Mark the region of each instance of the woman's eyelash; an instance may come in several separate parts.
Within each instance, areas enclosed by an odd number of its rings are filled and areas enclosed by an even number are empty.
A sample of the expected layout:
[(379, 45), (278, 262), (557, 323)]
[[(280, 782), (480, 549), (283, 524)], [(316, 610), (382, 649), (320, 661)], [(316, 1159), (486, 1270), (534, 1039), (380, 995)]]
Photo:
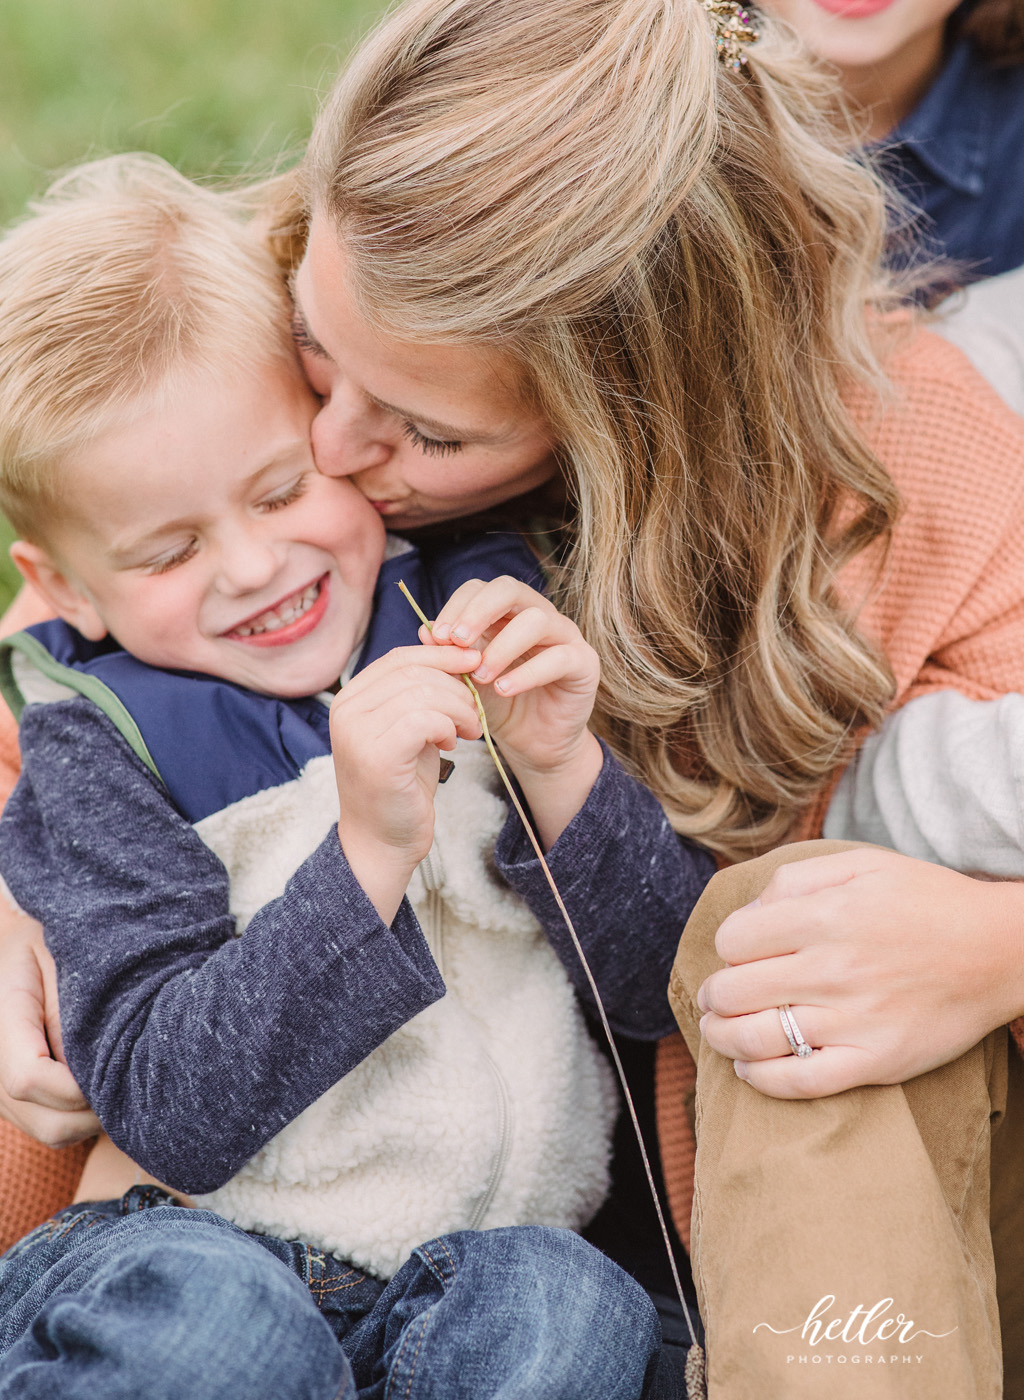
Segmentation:
[[(418, 430), (412, 422), (406, 421), (402, 424), (404, 435), (426, 455), (443, 457), (459, 452), (462, 448), (462, 441), (430, 438)], [(312, 337), (301, 317), (296, 313), (292, 318), (291, 329), (293, 341), (298, 350), (321, 358), (325, 355), (323, 347)]]
[(324, 354), (323, 347), (312, 337), (303, 321), (296, 315), (292, 317), (291, 332), (294, 344), (298, 349), (319, 357), (323, 358)]
[(427, 455), (434, 456), (445, 456), (453, 454), (463, 449), (460, 441), (430, 438), (421, 433), (411, 422), (406, 421), (403, 425), (403, 431), (405, 436)]

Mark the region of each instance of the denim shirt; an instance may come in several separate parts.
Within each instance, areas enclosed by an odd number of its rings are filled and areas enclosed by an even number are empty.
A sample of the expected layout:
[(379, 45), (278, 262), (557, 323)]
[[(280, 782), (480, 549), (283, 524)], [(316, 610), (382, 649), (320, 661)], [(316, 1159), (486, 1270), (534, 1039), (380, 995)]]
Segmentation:
[(1024, 66), (997, 69), (978, 54), (970, 40), (961, 39), (953, 43), (941, 72), (916, 108), (882, 145), (882, 165), (891, 181), (926, 216), (919, 232), (926, 255), (941, 255), (956, 262), (963, 282), (995, 275), (1024, 264)]

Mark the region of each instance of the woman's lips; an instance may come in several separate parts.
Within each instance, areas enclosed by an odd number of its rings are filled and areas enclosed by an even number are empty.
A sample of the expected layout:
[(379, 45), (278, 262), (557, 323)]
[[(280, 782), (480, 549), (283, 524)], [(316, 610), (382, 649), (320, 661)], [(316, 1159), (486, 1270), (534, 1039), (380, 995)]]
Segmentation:
[(228, 639), (242, 644), (260, 647), (273, 647), (289, 645), (304, 637), (315, 629), (325, 614), (329, 600), (330, 574), (326, 573), (314, 584), (306, 587), (317, 586), (317, 594), (310, 606), (293, 621), (271, 630), (266, 630), (243, 635), (240, 628), (252, 625), (257, 619), (286, 605), (306, 592), (306, 588), (298, 590), (273, 608), (268, 609), (224, 635)]
[(812, 0), (818, 7), (826, 12), (839, 18), (855, 20), (869, 18), (889, 8), (897, 0)]
[(402, 511), (403, 502), (396, 500), (374, 499), (368, 498), (371, 505), (377, 512), (383, 516), (398, 514)]

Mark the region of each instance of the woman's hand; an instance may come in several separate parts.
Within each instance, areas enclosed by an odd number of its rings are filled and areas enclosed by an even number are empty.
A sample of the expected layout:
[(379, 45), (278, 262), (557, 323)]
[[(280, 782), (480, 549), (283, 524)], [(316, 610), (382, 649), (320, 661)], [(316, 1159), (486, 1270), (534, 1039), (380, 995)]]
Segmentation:
[(0, 1116), (51, 1148), (65, 1146), (95, 1135), (100, 1127), (62, 1058), (55, 970), (37, 922), (4, 907), (0, 907)]
[(600, 745), (588, 728), (600, 676), (600, 660), (573, 623), (540, 594), (517, 579), (505, 576), (486, 583), (475, 580), (462, 585), (445, 605), (430, 632), (421, 630), (422, 641), (477, 648), (482, 654), (471, 676), (480, 689), (490, 732), (520, 784), (530, 806), (543, 844), (549, 848), (583, 805), (604, 763)]
[(351, 869), (386, 924), (394, 918), (412, 872), (430, 849), (433, 833), (434, 797), (438, 783), (441, 751), (454, 749), (458, 738), (479, 738), (482, 730), (472, 696), (460, 677), (479, 662), (479, 652), (450, 646), (396, 648), (367, 667), (344, 686), (331, 705), (330, 728), (340, 808), (338, 835)]
[[(860, 1085), (900, 1083), (958, 1057), (992, 1030), (1024, 1013), (1024, 887), (1015, 883), (989, 883), (884, 850), (863, 848), (780, 866), (758, 900), (724, 919), (716, 939), (717, 952), (730, 966), (711, 975), (700, 988), (701, 1030), (710, 1046), (734, 1060), (739, 1076), (766, 1095), (783, 1098), (817, 1098)], [(790, 1053), (777, 1007), (788, 1002), (801, 1032), (816, 1053), (802, 1059)]]

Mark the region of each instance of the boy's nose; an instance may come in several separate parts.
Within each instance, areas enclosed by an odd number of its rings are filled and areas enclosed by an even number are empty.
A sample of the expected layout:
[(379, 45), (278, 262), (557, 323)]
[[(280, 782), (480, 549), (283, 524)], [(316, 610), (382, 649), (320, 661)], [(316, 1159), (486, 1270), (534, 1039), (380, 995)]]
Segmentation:
[(220, 564), (222, 588), (232, 596), (254, 593), (269, 586), (280, 569), (282, 562), (280, 548), (276, 542), (262, 538), (257, 531), (239, 531), (223, 543)]

